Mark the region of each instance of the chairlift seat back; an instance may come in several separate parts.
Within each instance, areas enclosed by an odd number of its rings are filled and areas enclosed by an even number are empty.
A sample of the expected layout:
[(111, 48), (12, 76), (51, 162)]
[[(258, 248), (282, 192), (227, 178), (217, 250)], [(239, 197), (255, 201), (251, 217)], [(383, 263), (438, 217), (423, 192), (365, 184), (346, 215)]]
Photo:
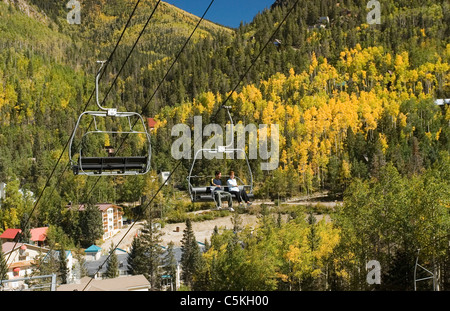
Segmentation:
[(144, 156), (136, 156), (132, 157), (80, 157), (77, 165), (74, 165), (73, 168), (74, 174), (78, 175), (80, 171), (84, 174), (88, 175), (103, 174), (116, 174), (116, 173), (128, 175), (140, 174), (145, 172), (147, 165), (148, 161), (148, 157)]

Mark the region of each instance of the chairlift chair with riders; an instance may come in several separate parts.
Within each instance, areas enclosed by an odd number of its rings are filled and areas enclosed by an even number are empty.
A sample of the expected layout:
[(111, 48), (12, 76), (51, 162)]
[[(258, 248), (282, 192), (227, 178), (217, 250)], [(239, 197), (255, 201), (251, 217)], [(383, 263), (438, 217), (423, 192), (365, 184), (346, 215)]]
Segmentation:
[[(145, 174), (150, 170), (151, 148), (150, 135), (146, 128), (144, 120), (142, 116), (135, 112), (120, 112), (115, 108), (105, 108), (100, 105), (98, 98), (98, 80), (105, 61), (96, 61), (102, 65), (97, 73), (95, 83), (96, 101), (99, 111), (86, 111), (81, 114), (78, 119), (69, 144), (69, 157), (74, 175), (101, 176), (130, 175), (140, 175)], [(131, 152), (125, 156), (117, 156), (118, 149), (114, 153), (114, 146), (111, 145), (111, 139), (118, 143), (120, 138), (122, 142), (127, 139), (137, 142), (138, 146), (133, 146), (128, 148)], [(86, 132), (82, 134), (82, 126), (88, 124)], [(94, 130), (89, 130), (92, 124), (94, 125)], [(138, 150), (142, 150), (139, 154), (135, 154)], [(76, 140), (77, 146), (74, 145)]]
[[(219, 154), (219, 153), (226, 154), (235, 154), (242, 153), (245, 157), (246, 164), (249, 174), (249, 179), (247, 184), (239, 177), (235, 175), (235, 177), (239, 182), (239, 189), (245, 189), (250, 199), (254, 199), (253, 188), (253, 177), (252, 172), (248, 158), (244, 150), (239, 148), (234, 148), (234, 138), (228, 146), (219, 146), (213, 149), (207, 149), (203, 148), (196, 151), (193, 159), (187, 180), (189, 194), (192, 202), (214, 202), (216, 203), (213, 191), (216, 188), (210, 184), (205, 185), (205, 184), (199, 186), (198, 183), (206, 180), (210, 181), (215, 177), (210, 175), (206, 176), (202, 175), (193, 175), (194, 167), (199, 158), (199, 155), (205, 152)], [(226, 109), (226, 110), (231, 123), (232, 138), (234, 136), (233, 129), (233, 121), (229, 111), (230, 106), (221, 106)], [(223, 186), (223, 190), (227, 192), (229, 191), (229, 186)], [(222, 177), (230, 177), (227, 175), (222, 175)]]

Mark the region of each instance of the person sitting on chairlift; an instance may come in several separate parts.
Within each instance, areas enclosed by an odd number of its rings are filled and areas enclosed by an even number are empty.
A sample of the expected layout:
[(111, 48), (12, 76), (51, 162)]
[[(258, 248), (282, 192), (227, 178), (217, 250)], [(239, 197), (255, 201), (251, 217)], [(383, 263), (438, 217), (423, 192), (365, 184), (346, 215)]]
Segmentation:
[(234, 171), (230, 171), (230, 176), (228, 180), (227, 179), (227, 184), (229, 188), (230, 193), (235, 195), (239, 203), (239, 205), (242, 205), (242, 201), (246, 202), (248, 207), (252, 204), (249, 199), (248, 195), (244, 189), (240, 190), (237, 184), (237, 182), (234, 175)]
[(211, 180), (211, 185), (216, 188), (212, 189), (214, 197), (216, 204), (217, 202), (218, 209), (221, 209), (222, 203), (222, 198), (225, 198), (228, 202), (228, 206), (230, 211), (235, 211), (232, 207), (232, 195), (229, 193), (223, 190), (222, 185), (221, 176), (221, 172), (216, 170), (215, 174), (215, 178)]
[(108, 157), (113, 157), (114, 155), (114, 148), (111, 146), (105, 146), (106, 152), (107, 150)]

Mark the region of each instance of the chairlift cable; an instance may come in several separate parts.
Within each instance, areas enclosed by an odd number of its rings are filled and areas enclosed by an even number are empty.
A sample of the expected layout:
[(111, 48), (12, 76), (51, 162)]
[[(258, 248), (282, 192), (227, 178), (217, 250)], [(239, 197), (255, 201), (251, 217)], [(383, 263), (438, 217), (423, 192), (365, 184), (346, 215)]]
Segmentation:
[[(160, 82), (155, 90), (151, 96), (149, 100), (143, 108), (141, 114), (143, 114), (146, 110), (148, 106), (162, 84), (163, 83), (173, 67), (178, 60), (181, 54), (194, 34), (207, 12), (211, 6), (213, 2), (212, 0), (211, 2), (207, 8), (192, 32), (177, 55), (163, 78)], [(112, 156), (116, 157), (123, 144), (129, 135), (129, 133), (127, 133), (125, 137), (120, 144), (118, 148), (117, 148)], [(139, 120), (140, 119), (136, 119), (136, 120), (132, 126), (130, 122), (130, 128), (132, 129), (136, 124)], [(97, 182), (93, 185), (93, 189), (96, 186)], [(98, 106), (102, 109), (103, 109), (101, 105)], [(108, 92), (108, 94), (112, 87), (112, 85)], [(92, 191), (92, 189), (89, 193), (89, 196)], [(139, 37), (141, 36), (143, 31), (142, 31)], [(136, 46), (133, 46), (133, 50), (134, 48)], [(121, 69), (122, 71), (123, 67), (123, 65)], [(112, 83), (114, 84), (116, 80)], [(128, 56), (130, 56), (131, 52), (130, 53)]]
[[(297, 0), (294, 4), (289, 10), (283, 19), (258, 54), (254, 59), (243, 75), (241, 75), (240, 79), (230, 94), (225, 100), (216, 112), (211, 119), (215, 119), (221, 109), (226, 107), (225, 105), (231, 96), (231, 94), (235, 91), (242, 81), (245, 76), (254, 65), (258, 59), (261, 55), (263, 51), (268, 45), (268, 44), (277, 32), (296, 6), (299, 0)], [(162, 189), (166, 182), (169, 181), (173, 174), (180, 165), (182, 161), (180, 159), (167, 177), (166, 181), (162, 183), (158, 189), (143, 209), (144, 213)], [(130, 226), (130, 227), (107, 257), (103, 263), (100, 266), (96, 273), (100, 272), (100, 268), (108, 261), (112, 254), (128, 234), (136, 223), (138, 221), (134, 221)], [(91, 278), (83, 289), (83, 292), (88, 286), (93, 278)], [(200, 23), (206, 13), (206, 10), (199, 22)], [(195, 145), (195, 140), (191, 146), (191, 147)], [(210, 6), (215, 1), (212, 0)]]
[[(114, 157), (117, 153), (116, 151), (111, 158), (107, 160), (111, 164), (105, 165), (112, 170), (116, 166), (120, 166), (123, 175), (127, 175), (133, 172), (137, 174), (143, 174), (147, 172), (150, 166), (151, 146), (150, 138), (147, 131), (145, 131), (147, 138), (149, 145), (148, 155), (144, 157), (128, 157), (121, 159)], [(117, 112), (117, 108), (105, 109), (102, 106), (113, 87), (123, 69), (152, 18), (161, 0), (159, 0), (156, 4), (128, 54), (113, 82), (107, 92), (101, 104), (98, 101), (98, 77), (102, 68), (102, 66), (96, 76), (96, 97), (99, 108), (107, 111), (106, 116), (109, 116), (111, 112), (115, 112), (111, 115), (119, 117), (127, 117), (126, 113), (121, 112)], [(81, 170), (82, 174), (89, 175), (97, 173), (96, 169), (100, 167), (99, 172), (101, 176), (106, 175), (116, 175), (112, 171), (108, 173), (104, 173), (103, 169), (108, 170), (103, 164), (106, 159), (102, 158), (83, 159), (90, 161), (94, 161), (95, 163), (90, 164), (92, 172), (86, 172), (83, 168), (81, 150), (80, 148), (79, 159), (79, 164), (72, 166), (77, 175)], [(134, 113), (137, 118), (134, 124), (135, 125), (140, 119), (145, 130), (145, 124), (141, 115)], [(89, 125), (89, 128), (94, 120), (95, 121), (95, 114), (91, 112), (83, 112), (87, 115), (92, 115), (94, 118)], [(131, 160), (135, 162), (132, 169), (127, 162)], [(77, 128), (83, 116), (83, 113), (79, 118), (76, 127)], [(72, 141), (75, 137), (75, 131), (71, 138), (71, 144), (72, 146)], [(73, 157), (70, 149), (69, 152), (70, 159)], [(123, 164), (114, 163), (118, 161)], [(85, 135), (89, 134), (88, 131)]]
[(161, 1), (162, 0), (158, 0), (152, 12), (147, 20), (145, 24), (134, 43), (131, 49), (127, 55), (125, 61), (123, 62), (121, 67), (110, 87), (106, 93), (104, 98), (102, 102), (102, 106), (106, 99), (116, 82), (123, 69), (135, 48), (140, 39), (148, 25), (154, 14)]
[[(163, 78), (158, 85), (152, 96), (144, 107), (142, 111), (144, 113), (150, 102), (165, 79), (183, 51), (197, 29), (200, 24), (203, 20), (206, 14), (215, 0), (211, 0), (211, 1), (193, 30), (174, 60), (169, 68)], [(110, 252), (105, 260), (99, 267), (97, 271), (94, 275), (98, 273), (103, 265), (107, 262), (117, 247), (124, 239), (135, 225), (136, 221), (134, 221), (130, 226), (130, 227), (117, 244), (117, 246)], [(161, 190), (164, 182), (157, 191), (155, 195), (144, 209), (144, 212), (152, 202), (154, 198)], [(88, 194), (88, 196), (91, 194), (101, 177), (98, 177), (94, 185)], [(120, 145), (118, 149), (117, 149), (114, 154), (115, 156), (120, 149), (128, 135), (127, 135)], [(88, 287), (93, 278), (91, 278), (82, 290), (83, 291)], [(174, 170), (169, 174), (168, 179), (169, 179), (174, 171)], [(181, 162), (176, 165), (175, 170), (179, 166)]]
[[(29, 215), (27, 221), (26, 219), (25, 227), (27, 226), (30, 220), (32, 215), (36, 209), (36, 208), (42, 197), (45, 190), (49, 185), (50, 181), (54, 174), (56, 170), (56, 168), (60, 162), (65, 151), (69, 143), (70, 139), (69, 137), (58, 159), (53, 168), (51, 173), (47, 179), (45, 184), (38, 197)], [(134, 15), (139, 4), (141, 0), (137, 0), (136, 5), (135, 5), (119, 38), (108, 59), (111, 60), (119, 44), (122, 39), (125, 32), (129, 25), (131, 20)], [(86, 110), (94, 94), (93, 90), (84, 108)], [(17, 246), (18, 241), (16, 241), (13, 247), (13, 249)], [(8, 256), (6, 263), (10, 258), (12, 252)], [(0, 287), (2, 284), (2, 280), (0, 280)], [(67, 165), (63, 172), (64, 173), (67, 168)], [(72, 130), (75, 131), (75, 128)], [(9, 266), (6, 268), (9, 269)]]
[[(128, 27), (133, 16), (141, 0), (138, 0), (133, 10), (130, 15), (124, 28), (113, 50), (105, 63), (103, 70), (100, 75), (100, 79), (102, 78), (105, 72), (108, 65), (111, 61), (114, 54), (125, 32)], [(121, 72), (140, 38), (144, 30), (147, 26), (155, 11), (157, 6), (158, 6), (160, 2), (159, 0), (154, 9), (151, 14), (151, 15), (133, 46), (131, 51), (128, 54), (126, 59), (118, 73), (115, 78), (111, 86), (102, 101), (102, 106), (106, 99), (106, 98), (111, 90)], [(70, 160), (61, 173), (56, 184), (58, 184), (66, 170), (71, 166)], [(83, 110), (83, 112), (88, 108), (89, 103), (93, 96), (96, 91), (94, 89), (91, 94)], [(65, 152), (68, 144), (66, 143), (61, 155)], [(91, 126), (93, 121), (92, 120), (88, 127), (88, 130)], [(51, 195), (55, 189), (53, 185)], [(75, 130), (75, 127), (71, 135), (72, 136)], [(59, 163), (59, 159), (57, 163)]]
[[(144, 114), (150, 103), (165, 80), (175, 64), (178, 60), (185, 48), (195, 32), (211, 6), (213, 4), (214, 0), (212, 0), (193, 30), (188, 38), (176, 56), (174, 60), (171, 64), (169, 68), (162, 79), (159, 83), (147, 102), (144, 106), (140, 114)], [(115, 153), (116, 156), (126, 139), (127, 139), (128, 135), (123, 139), (123, 140), (117, 149)], [(137, 120), (133, 126), (136, 124)]]
[[(150, 98), (142, 110), (141, 114), (144, 114), (145, 111), (148, 107), (151, 101), (156, 94), (157, 92), (175, 64), (178, 60), (181, 54), (184, 50), (190, 40), (204, 18), (206, 14), (209, 10), (214, 1), (215, 0), (212, 0), (207, 8), (204, 12), (200, 19), (180, 50), (169, 68), (166, 72), (163, 78), (159, 83), (157, 87), (154, 91)], [(116, 150), (114, 154), (115, 157), (123, 145), (128, 136), (128, 134), (122, 141), (118, 148)], [(100, 178), (99, 176), (98, 178), (91, 189), (87, 195), (87, 197), (89, 197), (94, 189), (98, 183), (98, 182)], [(133, 125), (132, 128), (136, 124), (137, 120)]]
[[(141, 31), (138, 37), (135, 41), (133, 45), (121, 67), (110, 87), (106, 93), (102, 101), (101, 105), (103, 105), (112, 88), (116, 82), (124, 67), (141, 37), (144, 31), (156, 10), (156, 9), (161, 1), (159, 0), (155, 6), (152, 12), (145, 25)], [(138, 0), (127, 22), (123, 31), (110, 56), (106, 62), (105, 60), (105, 64), (99, 78), (101, 79), (105, 72), (108, 65), (111, 61), (112, 57), (116, 50), (124, 34), (126, 29), (127, 29), (132, 17), (137, 9), (138, 5), (141, 0)], [(86, 109), (95, 91), (94, 89), (85, 107), (84, 106), (83, 113)], [(70, 165), (70, 161), (61, 174), (59, 180), (65, 172)], [(88, 129), (91, 127), (93, 120), (92, 120), (88, 127)], [(67, 144), (63, 151), (64, 152), (67, 147)], [(98, 103), (98, 99), (97, 97), (97, 105)], [(73, 131), (72, 133), (71, 137), (73, 135)], [(98, 97), (98, 91), (97, 94)]]
[[(122, 31), (120, 36), (117, 41), (110, 55), (105, 63), (103, 70), (100, 75), (99, 80), (103, 77), (107, 67), (111, 61), (131, 21), (141, 0), (138, 0), (135, 5)], [(70, 161), (69, 161), (59, 176), (57, 181), (55, 185), (59, 184), (63, 175), (70, 166)], [(86, 110), (91, 100), (95, 93), (95, 88), (91, 93), (91, 94), (83, 110), (84, 111)], [(64, 148), (56, 164), (58, 165), (62, 155), (65, 151), (68, 145), (69, 139)], [(123, 69), (124, 63), (121, 68), (114, 81), (112, 85), (116, 82), (117, 78), (120, 74), (121, 70)], [(104, 98), (102, 104), (104, 103), (112, 87), (111, 86)], [(49, 197), (52, 195), (55, 189), (55, 186), (53, 186)], [(73, 135), (74, 128), (70, 137)], [(89, 129), (92, 124), (92, 123), (88, 127)], [(128, 54), (127, 60), (125, 62), (128, 60), (129, 56)], [(50, 178), (53, 176), (51, 174)], [(158, 2), (157, 6), (160, 3)], [(45, 190), (45, 186), (44, 189), (42, 192)], [(134, 45), (133, 48), (134, 50)]]

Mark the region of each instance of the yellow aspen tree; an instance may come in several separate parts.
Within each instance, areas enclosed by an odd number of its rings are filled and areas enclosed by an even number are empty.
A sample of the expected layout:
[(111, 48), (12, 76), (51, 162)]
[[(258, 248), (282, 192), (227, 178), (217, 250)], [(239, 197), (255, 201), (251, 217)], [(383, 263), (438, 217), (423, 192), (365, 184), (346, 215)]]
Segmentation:
[(315, 54), (313, 51), (311, 58), (311, 62), (309, 67), (309, 71), (310, 79), (312, 80), (316, 74), (317, 70), (318, 62)]
[(315, 257), (318, 268), (323, 269), (326, 261), (333, 253), (333, 250), (336, 248), (340, 241), (340, 229), (335, 227), (332, 223), (327, 223), (323, 217), (316, 225), (317, 234), (320, 242), (317, 247), (313, 252), (313, 256)]
[(275, 111), (274, 106), (274, 102), (269, 100), (267, 103), (267, 105), (263, 111), (262, 115), (261, 120), (263, 124), (273, 124), (274, 117)]

